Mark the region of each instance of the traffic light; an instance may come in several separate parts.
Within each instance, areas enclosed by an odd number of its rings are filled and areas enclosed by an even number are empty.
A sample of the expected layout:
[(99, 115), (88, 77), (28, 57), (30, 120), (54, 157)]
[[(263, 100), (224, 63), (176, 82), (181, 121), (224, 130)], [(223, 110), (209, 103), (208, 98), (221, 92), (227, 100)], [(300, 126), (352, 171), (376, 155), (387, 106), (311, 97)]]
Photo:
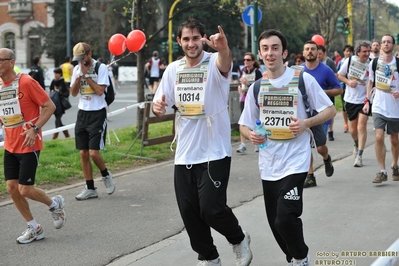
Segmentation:
[(399, 34), (397, 33), (395, 33), (394, 36), (395, 44), (399, 44)]
[(342, 33), (344, 29), (344, 19), (342, 17), (338, 17), (337, 20), (336, 26), (336, 30), (338, 33)]
[(168, 46), (168, 42), (162, 42), (161, 45), (162, 52), (167, 52), (169, 48)]
[(349, 35), (350, 33), (350, 19), (348, 17), (344, 17), (343, 19), (344, 23), (344, 33), (345, 35)]
[(177, 53), (179, 50), (179, 46), (178, 42), (175, 42), (174, 40), (173, 45), (173, 53)]

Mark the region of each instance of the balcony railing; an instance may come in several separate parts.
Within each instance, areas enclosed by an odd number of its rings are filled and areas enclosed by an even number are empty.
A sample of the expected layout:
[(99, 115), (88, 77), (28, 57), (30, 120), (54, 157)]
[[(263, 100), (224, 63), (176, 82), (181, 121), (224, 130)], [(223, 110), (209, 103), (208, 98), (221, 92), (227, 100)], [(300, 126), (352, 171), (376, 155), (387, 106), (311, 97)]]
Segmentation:
[(11, 16), (20, 23), (25, 21), (27, 19), (33, 14), (32, 1), (30, 0), (10, 0), (8, 4), (8, 14)]

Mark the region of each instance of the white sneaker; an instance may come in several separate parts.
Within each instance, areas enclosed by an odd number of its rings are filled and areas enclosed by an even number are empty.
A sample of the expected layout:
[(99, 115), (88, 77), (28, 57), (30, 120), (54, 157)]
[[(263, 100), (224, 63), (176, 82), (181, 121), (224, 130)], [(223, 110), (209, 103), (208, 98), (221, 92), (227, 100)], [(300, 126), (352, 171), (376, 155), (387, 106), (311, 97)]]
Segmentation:
[(201, 261), (196, 265), (199, 266), (219, 266), (223, 265), (221, 263), (221, 261), (219, 257), (216, 263), (212, 261), (208, 260), (210, 261), (206, 260)]
[(65, 201), (63, 197), (61, 195), (57, 195), (51, 198), (58, 203), (58, 206), (50, 209), (51, 213), (52, 211), (52, 216), (54, 223), (56, 229), (59, 229), (63, 227), (65, 223), (66, 219), (66, 214), (64, 209), (65, 205)]
[(76, 200), (86, 200), (92, 198), (98, 198), (98, 195), (96, 189), (92, 190), (91, 189), (87, 189), (87, 186), (85, 186), (84, 190), (74, 198), (76, 198)]
[(308, 266), (310, 265), (310, 261), (309, 254), (306, 258), (302, 259), (295, 259), (294, 257), (289, 265), (290, 266)]
[(44, 238), (44, 231), (40, 225), (36, 229), (29, 225), (27, 229), (23, 232), (21, 236), (16, 239), (17, 243), (21, 244), (25, 244), (30, 243), (35, 240), (40, 240)]
[(108, 175), (106, 177), (102, 177), (103, 182), (104, 182), (106, 188), (106, 192), (110, 195), (114, 193), (115, 189), (115, 185), (113, 180), (113, 176), (112, 176), (111, 172), (108, 171)]
[(255, 145), (254, 152), (259, 152), (259, 146), (257, 145)]
[(233, 246), (233, 253), (235, 253), (236, 257), (236, 266), (249, 266), (252, 259), (252, 253), (250, 249), (250, 236), (247, 232), (243, 231), (245, 236), (242, 242)]
[(361, 167), (363, 166), (362, 161), (362, 157), (361, 155), (357, 155), (354, 163), (354, 167)]
[(241, 153), (242, 154), (246, 153), (246, 147), (245, 143), (241, 143), (238, 149), (237, 148), (237, 153)]

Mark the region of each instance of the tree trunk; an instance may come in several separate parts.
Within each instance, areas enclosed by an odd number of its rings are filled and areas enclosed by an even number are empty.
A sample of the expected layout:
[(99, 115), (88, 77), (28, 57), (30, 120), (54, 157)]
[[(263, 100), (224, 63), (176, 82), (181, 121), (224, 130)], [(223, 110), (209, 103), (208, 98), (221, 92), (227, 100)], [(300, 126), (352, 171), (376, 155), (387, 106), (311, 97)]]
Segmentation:
[[(144, 56), (144, 52), (145, 48), (137, 52), (137, 79), (138, 77), (137, 84), (137, 99), (139, 103), (144, 101), (145, 97), (144, 92), (145, 94), (144, 85), (144, 63), (145, 61)], [(142, 0), (137, 0), (136, 5), (136, 28), (138, 29), (142, 29), (143, 27), (143, 23), (142, 18), (143, 20)], [(144, 109), (138, 108), (137, 109), (137, 116), (136, 131), (138, 135), (143, 126), (144, 113)], [(141, 137), (141, 134), (140, 136), (137, 137)], [(133, 16), (132, 19), (134, 19)]]
[[(145, 101), (145, 97), (144, 92), (145, 94), (144, 85), (144, 51), (142, 50), (137, 53), (137, 78), (138, 76), (137, 85), (137, 99), (139, 103)], [(137, 130), (137, 135), (141, 129), (142, 129), (144, 116), (144, 109), (138, 108), (137, 109), (137, 124), (136, 122)]]

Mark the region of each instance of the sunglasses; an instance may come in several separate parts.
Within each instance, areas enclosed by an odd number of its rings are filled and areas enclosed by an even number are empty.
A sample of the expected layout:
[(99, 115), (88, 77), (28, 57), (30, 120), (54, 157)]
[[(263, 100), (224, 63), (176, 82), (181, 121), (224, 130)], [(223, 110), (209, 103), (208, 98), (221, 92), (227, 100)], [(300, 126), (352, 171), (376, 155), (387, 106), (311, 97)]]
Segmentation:
[(385, 77), (389, 77), (391, 74), (392, 73), (389, 65), (385, 65), (384, 68), (385, 72), (384, 73)]
[(243, 61), (254, 61), (251, 59), (243, 59)]
[(12, 58), (0, 58), (0, 63), (3, 63), (5, 61), (12, 60)]

